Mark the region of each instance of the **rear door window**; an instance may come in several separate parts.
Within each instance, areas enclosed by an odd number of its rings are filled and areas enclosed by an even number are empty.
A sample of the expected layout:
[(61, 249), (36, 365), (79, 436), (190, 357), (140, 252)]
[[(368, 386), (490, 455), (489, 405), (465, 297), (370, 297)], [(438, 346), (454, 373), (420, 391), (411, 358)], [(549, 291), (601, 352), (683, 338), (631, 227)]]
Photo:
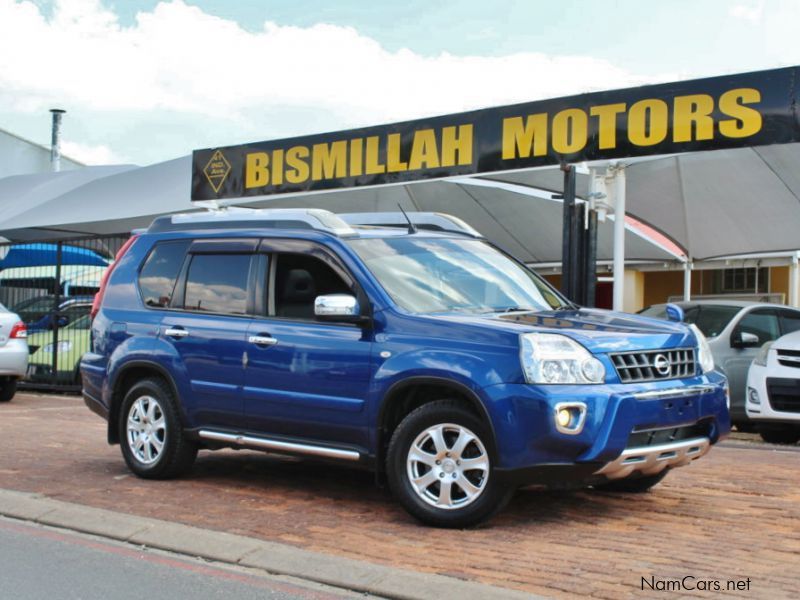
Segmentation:
[(171, 301), (175, 284), (185, 257), (190, 240), (180, 240), (169, 242), (163, 242), (155, 246), (141, 270), (139, 278), (139, 286), (144, 303), (151, 307), (168, 307)]
[(197, 254), (192, 257), (187, 274), (184, 308), (192, 311), (239, 315), (247, 314), (248, 284), (252, 254)]

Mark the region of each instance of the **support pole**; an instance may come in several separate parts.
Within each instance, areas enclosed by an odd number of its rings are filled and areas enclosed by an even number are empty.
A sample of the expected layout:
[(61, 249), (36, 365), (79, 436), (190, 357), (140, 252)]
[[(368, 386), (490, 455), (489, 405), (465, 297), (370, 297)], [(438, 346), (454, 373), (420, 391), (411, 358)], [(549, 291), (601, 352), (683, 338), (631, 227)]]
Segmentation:
[(573, 268), (574, 260), (573, 254), (574, 242), (572, 235), (574, 214), (573, 209), (575, 202), (575, 167), (568, 164), (562, 164), (561, 168), (564, 172), (563, 214), (562, 233), (562, 279), (561, 290), (568, 299), (574, 300), (575, 289), (574, 287), (575, 273)]
[(687, 302), (691, 300), (691, 285), (692, 267), (692, 263), (687, 260), (684, 264), (684, 273), (683, 296), (683, 301)]
[(798, 295), (798, 285), (800, 277), (800, 261), (797, 253), (792, 258), (792, 262), (790, 266), (790, 276), (789, 285), (788, 304), (791, 306), (796, 307), (800, 306)]
[(614, 185), (614, 236), (613, 259), (613, 310), (622, 312), (624, 305), (625, 249), (625, 222), (626, 200), (626, 187), (625, 166), (615, 165), (613, 169)]

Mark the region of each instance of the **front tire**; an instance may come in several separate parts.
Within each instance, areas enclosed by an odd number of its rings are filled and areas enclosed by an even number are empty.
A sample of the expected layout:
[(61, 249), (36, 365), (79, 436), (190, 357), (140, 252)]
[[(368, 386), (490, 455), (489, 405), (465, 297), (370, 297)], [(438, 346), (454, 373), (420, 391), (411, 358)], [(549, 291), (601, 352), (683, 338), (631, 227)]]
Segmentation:
[(483, 422), (457, 402), (448, 399), (423, 405), (406, 416), (392, 435), (387, 457), (388, 482), (391, 490), (405, 509), (420, 521), (438, 527), (461, 528), (475, 525), (486, 520), (503, 508), (513, 493), (513, 488), (501, 480), (494, 468), (490, 432)]
[(0, 383), (0, 402), (8, 402), (12, 400), (17, 390), (17, 378), (8, 378)]
[(598, 490), (603, 491), (629, 493), (645, 493), (660, 482), (668, 474), (668, 469), (666, 469), (655, 475), (615, 480), (592, 486)]
[(167, 479), (177, 477), (185, 473), (191, 468), (198, 451), (197, 445), (185, 438), (179, 415), (177, 402), (171, 388), (161, 379), (153, 378), (143, 380), (131, 387), (124, 398), (120, 412), (119, 423), (119, 438), (123, 456), (130, 470), (139, 477), (150, 479)]
[(775, 444), (793, 444), (800, 440), (800, 427), (788, 425), (759, 425), (758, 430), (761, 437), (765, 442)]

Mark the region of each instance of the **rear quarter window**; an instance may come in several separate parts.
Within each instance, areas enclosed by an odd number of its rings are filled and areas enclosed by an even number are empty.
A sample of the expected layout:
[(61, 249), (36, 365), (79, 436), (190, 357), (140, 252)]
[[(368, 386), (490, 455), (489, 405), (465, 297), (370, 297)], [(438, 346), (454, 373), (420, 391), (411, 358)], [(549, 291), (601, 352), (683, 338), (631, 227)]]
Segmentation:
[(171, 301), (176, 281), (183, 263), (189, 245), (190, 239), (157, 243), (151, 251), (140, 272), (138, 283), (143, 300), (146, 305), (152, 307), (168, 307)]

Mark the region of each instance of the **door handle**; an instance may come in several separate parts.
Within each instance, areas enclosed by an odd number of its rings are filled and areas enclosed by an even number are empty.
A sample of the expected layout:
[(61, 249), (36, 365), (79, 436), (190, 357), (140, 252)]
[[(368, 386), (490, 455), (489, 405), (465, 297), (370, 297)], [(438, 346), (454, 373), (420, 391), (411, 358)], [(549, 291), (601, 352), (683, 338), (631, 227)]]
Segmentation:
[(173, 327), (169, 327), (165, 329), (164, 334), (169, 337), (178, 338), (183, 338), (188, 336), (189, 332), (183, 328)]
[(253, 335), (248, 338), (248, 342), (259, 346), (271, 346), (277, 344), (278, 340), (268, 335)]

